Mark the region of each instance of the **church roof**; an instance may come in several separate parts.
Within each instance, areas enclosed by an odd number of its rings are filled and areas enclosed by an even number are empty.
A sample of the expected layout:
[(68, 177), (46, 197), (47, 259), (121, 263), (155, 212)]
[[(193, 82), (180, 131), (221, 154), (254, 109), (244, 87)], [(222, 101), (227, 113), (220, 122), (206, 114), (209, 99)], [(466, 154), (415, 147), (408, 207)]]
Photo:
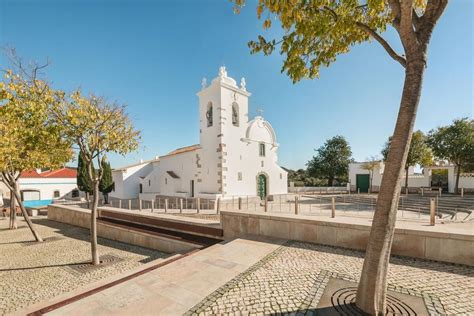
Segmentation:
[(200, 148), (200, 144), (196, 144), (194, 145), (178, 148), (174, 150), (163, 156), (157, 157), (154, 159), (146, 161), (141, 161), (137, 163), (119, 168), (113, 169), (113, 171), (118, 171), (122, 172), (127, 171), (127, 169), (137, 166), (157, 162), (162, 158), (164, 158), (196, 150)]
[(194, 144), (194, 145), (183, 147), (176, 149), (170, 152), (164, 156), (161, 157), (166, 157), (180, 154), (196, 150), (200, 148), (200, 145), (198, 144)]
[(137, 163), (132, 164), (118, 168), (115, 168), (111, 171), (118, 171), (122, 172), (127, 171), (127, 169), (142, 165), (145, 165), (154, 162), (159, 161), (159, 157), (155, 157), (155, 158), (150, 160), (144, 161), (142, 160)]

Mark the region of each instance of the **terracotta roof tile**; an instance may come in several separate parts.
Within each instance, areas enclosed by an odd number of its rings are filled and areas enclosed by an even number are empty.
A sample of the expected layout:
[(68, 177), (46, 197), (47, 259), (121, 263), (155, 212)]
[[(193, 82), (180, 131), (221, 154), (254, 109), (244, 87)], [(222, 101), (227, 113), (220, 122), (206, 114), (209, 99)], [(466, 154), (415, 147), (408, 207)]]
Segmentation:
[(22, 178), (76, 178), (77, 176), (77, 170), (74, 168), (66, 167), (60, 169), (42, 172), (43, 173), (39, 173), (35, 170), (30, 170), (22, 172), (21, 177)]
[(187, 152), (193, 151), (199, 149), (200, 147), (199, 143), (194, 145), (188, 146), (180, 148), (174, 150), (162, 157), (165, 157), (180, 154)]
[(27, 170), (22, 172), (20, 177), (23, 178), (39, 178), (40, 176), (37, 172), (36, 170)]

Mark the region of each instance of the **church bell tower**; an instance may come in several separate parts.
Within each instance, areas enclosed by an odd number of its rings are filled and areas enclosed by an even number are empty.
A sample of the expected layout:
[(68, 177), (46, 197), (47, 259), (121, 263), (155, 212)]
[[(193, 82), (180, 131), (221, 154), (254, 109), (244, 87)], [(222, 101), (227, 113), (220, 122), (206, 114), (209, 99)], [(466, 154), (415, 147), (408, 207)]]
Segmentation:
[(218, 75), (208, 86), (205, 78), (202, 82), (202, 89), (197, 94), (199, 98), (199, 108), (201, 157), (198, 159), (203, 162), (198, 165), (197, 180), (197, 187), (200, 192), (226, 195), (226, 183), (228, 166), (240, 151), (241, 139), (245, 137), (249, 119), (248, 114), (248, 99), (250, 95), (246, 90), (246, 82), (242, 77), (239, 87), (233, 78), (227, 76), (227, 72), (225, 67), (220, 67)]

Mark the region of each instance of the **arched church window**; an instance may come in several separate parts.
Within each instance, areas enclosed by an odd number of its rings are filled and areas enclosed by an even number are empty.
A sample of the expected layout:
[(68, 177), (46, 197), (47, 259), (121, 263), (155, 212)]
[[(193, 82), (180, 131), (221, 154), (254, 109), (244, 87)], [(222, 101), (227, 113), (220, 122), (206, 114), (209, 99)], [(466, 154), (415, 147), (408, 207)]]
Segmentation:
[(238, 104), (234, 102), (232, 105), (232, 124), (235, 126), (239, 126), (239, 111)]
[(209, 102), (207, 106), (206, 116), (207, 122), (207, 127), (211, 127), (213, 124), (213, 107), (212, 102)]

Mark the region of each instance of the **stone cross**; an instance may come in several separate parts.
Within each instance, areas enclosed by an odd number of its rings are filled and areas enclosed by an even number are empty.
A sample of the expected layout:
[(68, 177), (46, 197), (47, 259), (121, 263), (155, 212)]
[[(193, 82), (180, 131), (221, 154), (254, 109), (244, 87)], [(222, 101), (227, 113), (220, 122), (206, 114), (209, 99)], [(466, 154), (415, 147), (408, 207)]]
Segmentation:
[(260, 114), (258, 115), (263, 117), (263, 112), (265, 112), (261, 109), (257, 109), (257, 112)]

